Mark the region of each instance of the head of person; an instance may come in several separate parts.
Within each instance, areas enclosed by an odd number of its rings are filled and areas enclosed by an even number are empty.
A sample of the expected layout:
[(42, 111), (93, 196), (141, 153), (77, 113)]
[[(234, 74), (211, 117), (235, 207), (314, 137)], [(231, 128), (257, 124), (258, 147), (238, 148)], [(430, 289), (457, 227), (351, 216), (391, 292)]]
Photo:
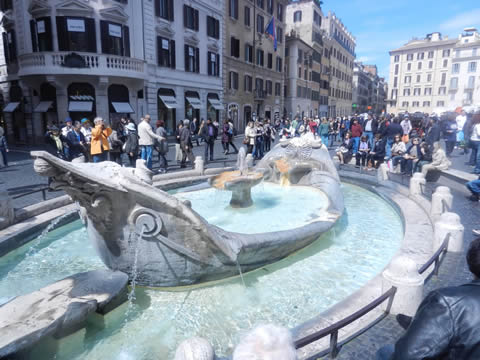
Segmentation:
[(90, 127), (90, 123), (88, 119), (87, 118), (83, 118), (81, 121), (81, 124), (82, 126), (87, 128)]
[(441, 149), (440, 143), (441, 142), (437, 141), (433, 143), (433, 152), (436, 152)]
[(296, 352), (292, 337), (289, 331), (285, 328), (270, 324), (258, 326), (245, 336), (236, 347), (234, 351), (232, 360), (251, 360), (255, 359), (270, 360), (296, 360), (297, 358)]
[(381, 133), (376, 133), (375, 136), (375, 138), (377, 141), (381, 139), (382, 138)]
[(357, 118), (353, 118), (353, 124), (355, 124), (353, 125), (358, 124), (358, 119)]
[(100, 126), (104, 125), (104, 121), (103, 118), (99, 117), (96, 117), (94, 120), (95, 127), (96, 126)]
[(75, 121), (74, 126), (74, 128), (77, 132), (80, 131), (80, 130), (82, 126), (81, 122), (79, 121)]
[(394, 139), (395, 143), (399, 143), (401, 140), (401, 136), (399, 135), (395, 135)]
[(188, 127), (190, 123), (190, 120), (188, 119), (184, 119), (183, 121), (183, 125), (184, 127)]
[(193, 122), (196, 123), (198, 121), (197, 118), (193, 118)]
[(157, 123), (157, 127), (164, 127), (165, 125), (165, 121), (163, 120), (158, 120)]
[(135, 125), (133, 123), (129, 123), (126, 125), (126, 129), (130, 132), (135, 132), (136, 130)]
[(59, 131), (58, 127), (57, 127), (53, 125), (54, 126), (51, 126), (49, 130), (50, 130), (50, 131), (54, 136), (58, 136), (59, 132)]
[(466, 258), (468, 266), (470, 271), (474, 276), (475, 279), (480, 279), (480, 238), (476, 238), (476, 239), (472, 241), (467, 252)]
[(255, 127), (254, 126), (254, 125), (253, 121), (249, 121), (247, 126), (251, 128)]
[(324, 124), (328, 123), (327, 119), (326, 118), (322, 118), (322, 123)]
[(419, 145), (420, 141), (420, 138), (416, 137), (415, 136), (412, 140), (412, 144), (415, 145)]
[(68, 118), (65, 118), (65, 124), (67, 127), (71, 127), (72, 125), (72, 119), (70, 117), (66, 117)]
[(146, 114), (144, 119), (148, 122), (150, 122), (151, 118), (152, 117), (148, 114)]
[(366, 142), (367, 141), (367, 137), (365, 136), (361, 136), (361, 142)]
[(351, 137), (351, 133), (349, 132), (348, 131), (345, 135), (345, 139), (350, 139)]
[(207, 124), (210, 124), (208, 125), (212, 124), (212, 122), (211, 118), (207, 118)]

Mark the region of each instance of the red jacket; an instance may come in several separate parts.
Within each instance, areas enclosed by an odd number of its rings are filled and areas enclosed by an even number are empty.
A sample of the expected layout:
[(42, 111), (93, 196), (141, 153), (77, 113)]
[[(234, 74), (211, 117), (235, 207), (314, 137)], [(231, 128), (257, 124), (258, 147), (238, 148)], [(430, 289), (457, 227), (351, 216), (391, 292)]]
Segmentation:
[(351, 131), (352, 135), (352, 137), (360, 137), (362, 135), (363, 131), (362, 127), (359, 123), (352, 125)]

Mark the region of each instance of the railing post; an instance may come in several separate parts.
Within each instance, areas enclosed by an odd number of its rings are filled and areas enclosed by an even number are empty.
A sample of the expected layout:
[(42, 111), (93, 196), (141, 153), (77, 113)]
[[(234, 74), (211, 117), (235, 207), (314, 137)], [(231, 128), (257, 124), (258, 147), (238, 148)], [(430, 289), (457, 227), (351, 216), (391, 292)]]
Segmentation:
[(337, 356), (339, 352), (339, 350), (337, 346), (338, 342), (338, 330), (336, 330), (331, 334), (330, 339), (330, 357), (331, 359), (335, 359)]
[(46, 201), (46, 193), (45, 189), (42, 189), (42, 195), (43, 201)]
[(439, 186), (433, 194), (432, 196), (431, 209), (430, 213), (431, 217), (435, 220), (442, 215), (445, 211), (445, 205), (448, 211), (452, 208), (453, 197), (451, 193), (449, 188), (444, 186)]
[(409, 187), (411, 196), (422, 196), (424, 192), (423, 191), (423, 187), (426, 183), (426, 181), (425, 176), (421, 173), (417, 173), (419, 172), (413, 174), (413, 176), (410, 181), (410, 185)]
[(448, 248), (448, 252), (452, 252), (459, 253), (463, 251), (464, 227), (461, 223), (459, 215), (455, 213), (449, 212), (445, 212), (437, 220), (434, 225), (434, 234), (433, 251), (436, 251), (443, 243), (447, 235), (449, 235)]
[(388, 315), (390, 313), (393, 302), (397, 289), (396, 287), (392, 287), (394, 290), (394, 291), (390, 296), (385, 311)]

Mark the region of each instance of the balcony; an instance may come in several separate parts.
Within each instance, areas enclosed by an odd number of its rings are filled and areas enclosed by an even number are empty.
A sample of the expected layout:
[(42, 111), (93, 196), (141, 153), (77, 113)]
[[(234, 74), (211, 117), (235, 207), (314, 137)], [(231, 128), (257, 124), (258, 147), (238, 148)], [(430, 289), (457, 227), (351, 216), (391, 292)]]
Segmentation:
[(254, 92), (254, 99), (257, 100), (261, 100), (265, 99), (265, 96), (266, 94), (264, 90), (255, 89)]
[(61, 52), (50, 52), (46, 53), (32, 53), (19, 56), (19, 76), (38, 75), (69, 75), (73, 74), (78, 75), (117, 76), (136, 78), (145, 78), (144, 65), (143, 60), (120, 56), (104, 54)]

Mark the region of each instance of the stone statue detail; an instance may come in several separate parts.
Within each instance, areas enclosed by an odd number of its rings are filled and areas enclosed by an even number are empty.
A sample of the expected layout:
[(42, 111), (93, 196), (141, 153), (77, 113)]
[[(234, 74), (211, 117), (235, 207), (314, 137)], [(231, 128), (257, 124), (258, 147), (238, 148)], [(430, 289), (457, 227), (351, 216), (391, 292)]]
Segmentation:
[[(218, 279), (238, 274), (238, 265), (245, 272), (278, 260), (308, 245), (318, 238), (320, 234), (331, 228), (343, 212), (343, 197), (337, 172), (326, 150), (313, 146), (309, 157), (299, 155), (299, 151), (286, 153), (284, 145), (276, 145), (255, 168), (247, 169), (244, 152), (239, 160), (239, 172), (248, 177), (252, 173), (257, 179), (279, 183), (282, 178), (292, 185), (312, 186), (324, 192), (329, 199), (328, 211), (298, 229), (252, 235), (228, 232), (209, 223), (191, 208), (191, 204), (182, 201), (151, 185), (151, 173), (139, 162), (136, 169), (122, 167), (113, 162), (91, 163), (68, 163), (45, 152), (33, 152), (35, 170), (41, 175), (52, 177), (51, 187), (63, 190), (78, 202), (88, 234), (102, 260), (110, 269), (123, 271), (131, 276), (135, 266), (138, 284), (149, 286), (172, 286), (185, 285)], [(230, 187), (228, 180), (224, 185)]]

